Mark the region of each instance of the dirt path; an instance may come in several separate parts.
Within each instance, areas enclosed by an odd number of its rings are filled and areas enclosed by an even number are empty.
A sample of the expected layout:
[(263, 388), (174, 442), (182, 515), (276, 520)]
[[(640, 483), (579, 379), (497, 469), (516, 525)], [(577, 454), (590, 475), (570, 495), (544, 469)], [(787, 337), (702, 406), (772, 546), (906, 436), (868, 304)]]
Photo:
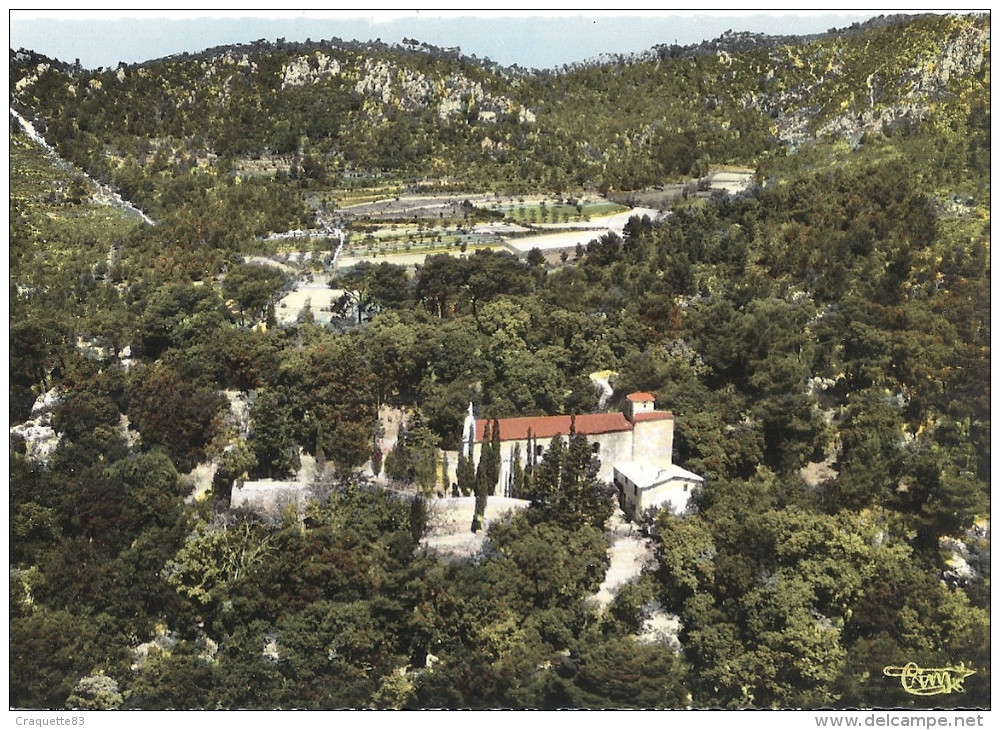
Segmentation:
[(588, 599), (597, 606), (600, 611), (605, 610), (615, 597), (622, 586), (637, 579), (645, 566), (654, 560), (654, 552), (651, 540), (640, 533), (638, 527), (626, 519), (621, 509), (616, 507), (615, 511), (609, 521), (609, 529), (612, 541), (609, 551), (610, 564), (600, 589)]

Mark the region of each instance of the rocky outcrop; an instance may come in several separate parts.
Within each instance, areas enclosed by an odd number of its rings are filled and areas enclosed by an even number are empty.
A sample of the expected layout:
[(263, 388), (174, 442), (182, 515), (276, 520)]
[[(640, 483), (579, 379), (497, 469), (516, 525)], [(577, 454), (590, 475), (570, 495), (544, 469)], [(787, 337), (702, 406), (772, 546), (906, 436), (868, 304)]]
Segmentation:
[[(917, 60), (891, 76), (882, 68), (872, 69), (867, 75), (862, 93), (850, 86), (849, 75), (858, 71), (854, 64), (841, 60), (835, 50), (808, 55), (790, 57), (788, 48), (771, 52), (772, 68), (764, 78), (770, 83), (783, 66), (807, 67), (816, 70), (794, 86), (781, 91), (759, 94), (748, 93), (743, 102), (762, 107), (776, 119), (775, 134), (784, 142), (797, 145), (819, 137), (839, 137), (857, 145), (865, 135), (882, 134), (897, 128), (914, 125), (933, 116), (936, 104), (953, 96), (958, 81), (979, 72), (983, 66), (990, 41), (990, 28), (969, 23), (957, 27), (935, 52), (913, 53)], [(833, 114), (814, 103), (815, 99), (840, 100), (838, 110)]]
[(335, 59), (321, 52), (313, 54), (297, 57), (290, 61), (285, 68), (284, 74), (281, 85), (282, 90), (290, 88), (315, 84), (325, 79), (341, 74), (341, 64)]
[(27, 457), (32, 460), (45, 463), (50, 459), (60, 441), (60, 436), (52, 426), (52, 415), (55, 408), (62, 400), (62, 394), (55, 388), (38, 397), (34, 403), (28, 420), (23, 423), (10, 427), (9, 431), (12, 436), (17, 436), (24, 439)]
[(483, 83), (460, 73), (453, 73), (446, 76), (433, 76), (395, 62), (369, 56), (355, 62), (348, 59), (338, 59), (320, 51), (295, 57), (286, 64), (281, 83), (281, 90), (318, 84), (336, 78), (353, 80), (353, 92), (367, 100), (369, 113), (378, 118), (384, 117), (381, 107), (392, 107), (405, 112), (412, 113), (430, 108), (435, 110), (441, 122), (465, 116), (486, 123), (495, 122), (503, 115), (514, 115), (521, 124), (535, 123), (535, 113), (507, 97), (490, 92)]

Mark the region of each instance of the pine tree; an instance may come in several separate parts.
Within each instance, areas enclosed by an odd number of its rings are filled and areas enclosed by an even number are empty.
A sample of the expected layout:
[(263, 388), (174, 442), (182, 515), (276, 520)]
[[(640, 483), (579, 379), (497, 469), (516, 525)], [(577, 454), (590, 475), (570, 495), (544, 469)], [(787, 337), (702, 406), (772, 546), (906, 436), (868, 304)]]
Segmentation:
[(559, 522), (570, 529), (574, 529), (587, 523), (601, 528), (610, 514), (608, 507), (608, 500), (597, 479), (599, 462), (593, 455), (589, 442), (585, 436), (578, 434), (570, 438), (568, 447), (564, 453), (559, 485), (554, 505), (554, 515)]
[(586, 435), (575, 434), (566, 442), (560, 434), (554, 437), (540, 463), (525, 470), (523, 477), (524, 490), (520, 496), (531, 500), (534, 513), (540, 519), (553, 522), (567, 529), (573, 530), (589, 525), (601, 529), (613, 510), (611, 499), (606, 487), (597, 479), (600, 463), (593, 455)]

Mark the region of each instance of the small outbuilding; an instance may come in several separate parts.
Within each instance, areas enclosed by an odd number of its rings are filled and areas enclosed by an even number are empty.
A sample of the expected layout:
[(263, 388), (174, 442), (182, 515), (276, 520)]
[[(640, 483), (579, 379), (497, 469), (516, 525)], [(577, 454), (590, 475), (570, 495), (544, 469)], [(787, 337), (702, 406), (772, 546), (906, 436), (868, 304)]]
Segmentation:
[(674, 464), (657, 464), (645, 461), (633, 461), (614, 464), (614, 481), (622, 498), (623, 510), (637, 520), (641, 521), (645, 512), (650, 509), (667, 509), (677, 515), (686, 511), (695, 490), (703, 484), (704, 479), (698, 475)]

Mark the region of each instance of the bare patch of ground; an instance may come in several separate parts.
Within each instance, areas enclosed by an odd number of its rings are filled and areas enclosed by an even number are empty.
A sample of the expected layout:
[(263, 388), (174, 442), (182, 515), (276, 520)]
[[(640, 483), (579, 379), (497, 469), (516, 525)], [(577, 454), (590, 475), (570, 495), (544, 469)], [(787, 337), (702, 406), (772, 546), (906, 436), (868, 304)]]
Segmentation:
[(545, 230), (585, 229), (602, 232), (609, 230), (621, 232), (632, 216), (648, 216), (651, 220), (661, 215), (661, 211), (653, 208), (635, 207), (623, 212), (607, 216), (594, 217), (586, 221), (572, 222), (534, 224), (534, 229)]
[(801, 468), (799, 472), (800, 476), (809, 487), (815, 488), (828, 481), (831, 481), (837, 478), (838, 473), (832, 466), (836, 459), (835, 453), (822, 462), (810, 462), (806, 466)]
[[(840, 475), (834, 466), (840, 457), (840, 446), (839, 442), (832, 446), (822, 461), (816, 462), (810, 462), (799, 470), (799, 475), (809, 488), (816, 488), (826, 482), (834, 480)], [(824, 417), (827, 423), (831, 423), (832, 412), (828, 412)]]
[(189, 473), (183, 477), (185, 483), (190, 492), (189, 496), (184, 500), (189, 503), (203, 500), (210, 491), (213, 483), (214, 477), (218, 467), (218, 462), (213, 460), (199, 464)]
[(642, 644), (666, 646), (676, 651), (681, 651), (681, 645), (679, 636), (683, 626), (678, 616), (663, 609), (657, 604), (645, 613), (642, 625), (636, 639)]
[(633, 191), (622, 191), (607, 196), (616, 202), (634, 206), (646, 206), (658, 209), (665, 209), (677, 201), (690, 197), (708, 197), (717, 192), (723, 192), (731, 194), (741, 192), (751, 184), (754, 172), (750, 170), (722, 170), (711, 173), (705, 177), (680, 183), (671, 183)]
[(535, 247), (542, 251), (574, 248), (578, 245), (585, 245), (607, 233), (622, 235), (625, 226), (633, 216), (648, 216), (653, 219), (660, 215), (660, 211), (650, 208), (638, 207), (614, 215), (595, 218), (586, 223), (552, 224), (536, 226), (538, 230), (551, 230), (560, 232), (508, 239), (505, 243), (509, 248), (525, 254)]
[(481, 551), (491, 524), (500, 520), (506, 519), (529, 505), (529, 501), (503, 497), (488, 497), (482, 530), (477, 533), (470, 532), (475, 506), (475, 497), (434, 498), (428, 501), (428, 525), (420, 545), (428, 554), (451, 562), (471, 559)]
[(509, 240), (506, 246), (519, 253), (527, 253), (536, 248), (542, 251), (552, 250), (573, 249), (578, 245), (586, 246), (590, 241), (598, 238), (606, 232), (602, 230), (589, 229), (587, 230), (577, 230), (531, 236)]
[(451, 194), (405, 195), (388, 195), (375, 201), (339, 207), (337, 211), (357, 219), (386, 220), (412, 217), (421, 218), (462, 218), (468, 211), (465, 202), (481, 208), (502, 203), (505, 199), (489, 194), (468, 194), (457, 193)]
[(307, 303), (316, 323), (328, 324), (333, 318), (332, 308), (344, 293), (342, 289), (332, 289), (323, 282), (319, 281), (302, 283), (282, 298), (275, 307), (275, 314), (278, 322), (285, 325), (294, 324), (305, 308)]

